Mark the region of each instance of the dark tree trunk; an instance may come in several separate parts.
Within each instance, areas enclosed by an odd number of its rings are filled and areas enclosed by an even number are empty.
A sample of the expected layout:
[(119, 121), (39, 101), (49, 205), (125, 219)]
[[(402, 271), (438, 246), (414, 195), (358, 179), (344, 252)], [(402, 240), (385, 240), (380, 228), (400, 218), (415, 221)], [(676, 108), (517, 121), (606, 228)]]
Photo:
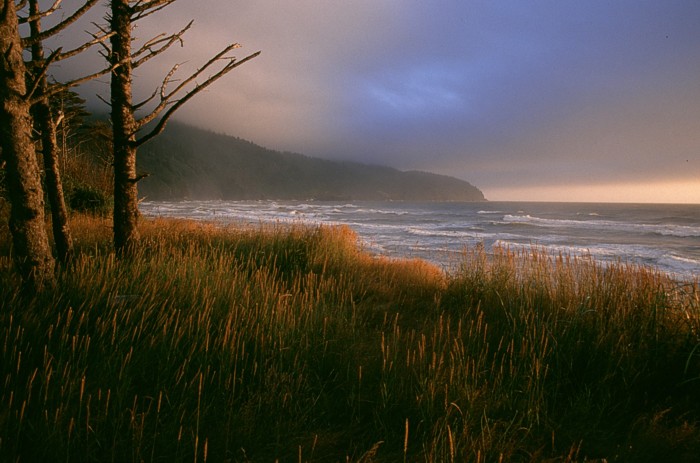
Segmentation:
[(137, 179), (136, 174), (136, 155), (137, 149), (135, 141), (137, 126), (132, 107), (132, 92), (131, 31), (132, 27), (131, 12), (128, 0), (111, 0), (111, 30), (115, 33), (111, 38), (111, 65), (120, 65), (111, 73), (111, 117), (113, 128), (114, 170), (114, 249), (120, 254), (133, 251), (139, 240), (138, 225)]
[(14, 0), (5, 0), (0, 8), (0, 143), (6, 165), (8, 194), (11, 206), (10, 225), (13, 239), (14, 257), (23, 279), (36, 289), (53, 281), (54, 260), (49, 245), (45, 226), (43, 193), (34, 145), (31, 135), (30, 105), (26, 97), (25, 65), (23, 59)]
[(52, 227), (58, 259), (64, 263), (69, 260), (73, 252), (73, 242), (68, 220), (68, 212), (65, 201), (59, 166), (59, 152), (57, 144), (56, 129), (49, 106), (42, 101), (35, 106), (35, 123), (40, 127), (42, 151), (44, 164), (47, 194), (51, 208)]
[[(59, 167), (59, 150), (57, 145), (56, 126), (53, 119), (48, 98), (44, 96), (33, 106), (35, 126), (39, 129), (41, 136), (41, 142), (45, 173), (46, 188), (51, 208), (53, 233), (58, 259), (64, 263), (68, 261), (73, 251), (73, 243), (68, 221), (68, 213), (65, 201)], [(44, 62), (44, 54), (41, 40), (32, 45), (32, 59), (36, 67), (40, 68)], [(35, 76), (40, 79), (37, 89), (37, 96), (47, 95), (48, 84), (45, 76), (39, 77), (35, 71)], [(30, 22), (31, 36), (36, 37), (41, 32), (40, 19)], [(39, 12), (38, 0), (30, 0), (30, 15), (35, 17)]]
[[(134, 118), (135, 107), (142, 107), (157, 96), (156, 95), (136, 105), (132, 104), (132, 71), (177, 43), (182, 43), (182, 36), (191, 27), (192, 21), (177, 33), (154, 38), (132, 52), (132, 29), (135, 22), (172, 4), (176, 0), (145, 0), (134, 2), (127, 0), (111, 0), (110, 17), (111, 47), (109, 57), (111, 71), (111, 119), (113, 127), (114, 169), (114, 245), (118, 254), (131, 253), (138, 244), (138, 220), (137, 181), (145, 175), (136, 176), (136, 153), (139, 146), (161, 133), (172, 114), (193, 97), (236, 67), (257, 56), (259, 52), (253, 54), (240, 61), (228, 54), (231, 50), (238, 48), (238, 44), (230, 44), (185, 79), (175, 79), (176, 66), (166, 75), (160, 87), (160, 99), (156, 100), (155, 107), (149, 114), (139, 119)], [(150, 132), (137, 138), (137, 132), (162, 115)], [(207, 77), (203, 74), (222, 62), (221, 69)], [(175, 84), (173, 90), (167, 90), (170, 84)], [(189, 86), (189, 91), (183, 92)], [(177, 99), (177, 94), (183, 95)]]

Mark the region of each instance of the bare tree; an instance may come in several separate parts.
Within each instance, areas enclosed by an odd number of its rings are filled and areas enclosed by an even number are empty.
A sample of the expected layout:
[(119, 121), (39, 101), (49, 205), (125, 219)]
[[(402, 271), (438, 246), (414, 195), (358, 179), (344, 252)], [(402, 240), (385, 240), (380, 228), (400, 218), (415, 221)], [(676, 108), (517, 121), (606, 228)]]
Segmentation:
[[(164, 78), (159, 88), (146, 100), (135, 105), (132, 101), (132, 74), (133, 70), (166, 50), (175, 43), (181, 43), (183, 35), (191, 27), (192, 21), (178, 32), (170, 35), (161, 35), (149, 40), (136, 50), (132, 50), (132, 30), (136, 21), (164, 9), (177, 0), (112, 0), (109, 19), (110, 30), (113, 34), (110, 39), (111, 49), (107, 50), (106, 57), (114, 70), (111, 75), (111, 115), (113, 130), (114, 158), (114, 245), (118, 253), (130, 252), (139, 240), (138, 223), (137, 182), (143, 177), (136, 174), (136, 155), (138, 147), (162, 132), (173, 113), (197, 94), (238, 66), (258, 56), (260, 51), (239, 60), (228, 55), (239, 44), (230, 44), (188, 77), (181, 80), (174, 79), (179, 65), (174, 66)], [(155, 105), (150, 113), (140, 118), (136, 117), (135, 112), (151, 102)], [(205, 77), (201, 83), (196, 81), (212, 69), (221, 64), (216, 72)], [(142, 133), (146, 125), (161, 117), (150, 131)], [(171, 90), (169, 86), (176, 83), (175, 87)]]
[(11, 206), (10, 224), (13, 240), (15, 261), (24, 280), (37, 290), (53, 280), (54, 260), (50, 248), (44, 222), (44, 206), (43, 193), (33, 140), (31, 135), (30, 96), (25, 78), (26, 68), (22, 55), (23, 47), (19, 33), (16, 6), (13, 0), (3, 0), (0, 7), (0, 144), (6, 164), (8, 194)]
[(45, 11), (41, 11), (38, 0), (29, 0), (29, 16), (19, 18), (19, 23), (30, 23), (30, 36), (23, 39), (23, 46), (31, 48), (31, 60), (28, 67), (33, 77), (32, 95), (34, 126), (40, 133), (40, 141), (44, 164), (45, 178), (45, 186), (51, 207), (53, 235), (59, 261), (66, 263), (73, 251), (73, 244), (68, 221), (68, 213), (64, 197), (59, 166), (59, 150), (56, 131), (59, 120), (55, 122), (50, 104), (50, 95), (67, 90), (70, 87), (107, 73), (111, 68), (102, 69), (96, 73), (64, 83), (49, 84), (46, 75), (50, 64), (72, 57), (109, 38), (109, 33), (93, 34), (93, 39), (74, 49), (65, 52), (60, 48), (46, 58), (44, 54), (43, 41), (61, 32), (74, 23), (99, 1), (97, 0), (87, 0), (68, 17), (46, 31), (41, 31), (41, 19), (54, 13), (62, 1), (55, 0), (52, 6)]
[[(16, 263), (24, 280), (37, 288), (53, 280), (54, 262), (44, 224), (44, 203), (40, 172), (36, 157), (36, 149), (32, 139), (31, 107), (35, 105), (36, 122), (42, 137), (48, 191), (54, 215), (54, 233), (59, 255), (64, 260), (70, 255), (72, 244), (67, 223), (67, 216), (58, 167), (58, 151), (56, 147), (55, 127), (48, 101), (52, 95), (111, 71), (111, 66), (87, 76), (83, 76), (68, 82), (48, 84), (46, 76), (50, 65), (54, 62), (69, 58), (109, 38), (111, 33), (94, 34), (92, 40), (72, 50), (63, 53), (60, 48), (45, 59), (41, 42), (58, 34), (76, 21), (100, 0), (85, 0), (75, 12), (46, 31), (41, 32), (40, 19), (57, 11), (62, 0), (55, 0), (50, 8), (41, 12), (37, 0), (2, 0), (0, 15), (0, 141), (7, 172), (8, 194), (11, 206), (11, 225)], [(18, 25), (23, 23), (30, 23), (30, 38), (21, 38)], [(28, 66), (23, 59), (23, 50), (31, 46), (32, 58)], [(18, 12), (24, 10), (29, 2), (29, 14), (19, 17)]]
[[(47, 79), (43, 71), (45, 63), (42, 41), (38, 40), (31, 45), (32, 64), (34, 77), (37, 81), (36, 93), (39, 98), (37, 102), (33, 107), (34, 122), (40, 133), (45, 175), (45, 184), (51, 208), (53, 235), (59, 261), (66, 262), (73, 251), (73, 244), (68, 221), (68, 213), (65, 202), (59, 167), (59, 152), (57, 144), (56, 129), (48, 99), (45, 95), (48, 89)], [(39, 7), (38, 0), (30, 0), (29, 24), (32, 37), (39, 37), (41, 30), (41, 13)]]

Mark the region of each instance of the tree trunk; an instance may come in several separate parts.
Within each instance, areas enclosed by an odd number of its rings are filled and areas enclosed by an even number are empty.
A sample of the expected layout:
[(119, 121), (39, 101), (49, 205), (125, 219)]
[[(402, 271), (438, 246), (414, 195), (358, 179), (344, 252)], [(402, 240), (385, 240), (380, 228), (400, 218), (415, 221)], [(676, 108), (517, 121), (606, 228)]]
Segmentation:
[(13, 249), (15, 261), (24, 280), (37, 290), (53, 280), (54, 261), (49, 244), (45, 226), (43, 192), (31, 131), (30, 106), (26, 98), (25, 65), (23, 59), (14, 0), (5, 0), (0, 8), (0, 143), (6, 165), (8, 194), (11, 206), (10, 224), (13, 240)]
[[(73, 243), (68, 221), (68, 213), (65, 201), (59, 167), (59, 150), (57, 144), (56, 127), (52, 116), (48, 98), (44, 97), (34, 105), (34, 121), (41, 134), (41, 142), (45, 173), (45, 178), (47, 194), (51, 206), (53, 234), (58, 258), (63, 263), (68, 261), (73, 251)], [(43, 44), (39, 41), (32, 45), (32, 59), (35, 66), (40, 67), (44, 61)], [(41, 76), (37, 91), (38, 95), (45, 95), (48, 87), (46, 76)], [(38, 36), (41, 30), (39, 19), (30, 22), (31, 36)], [(38, 0), (30, 0), (30, 16), (36, 16), (39, 12)], [(35, 71), (35, 76), (39, 77)]]
[(115, 33), (111, 38), (111, 65), (121, 64), (111, 73), (111, 117), (113, 128), (114, 170), (114, 246), (118, 254), (128, 253), (133, 251), (139, 241), (136, 166), (136, 151), (135, 134), (137, 126), (132, 107), (132, 92), (131, 33), (131, 11), (128, 0), (111, 0), (111, 30)]
[[(110, 30), (113, 34), (110, 39), (111, 46), (109, 58), (111, 69), (111, 118), (113, 129), (114, 169), (114, 242), (116, 253), (132, 252), (137, 244), (139, 237), (137, 228), (139, 215), (137, 197), (137, 182), (142, 176), (136, 176), (136, 153), (139, 146), (160, 133), (173, 113), (198, 93), (239, 65), (257, 56), (259, 52), (239, 61), (229, 55), (230, 51), (237, 48), (238, 44), (230, 44), (212, 58), (195, 72), (175, 85), (175, 89), (169, 92), (167, 86), (177, 81), (173, 76), (176, 71), (177, 65), (167, 74), (160, 87), (160, 99), (151, 113), (140, 119), (135, 118), (132, 100), (132, 70), (166, 50), (172, 45), (182, 41), (182, 35), (191, 27), (192, 21), (177, 33), (166, 36), (159, 36), (147, 42), (132, 55), (131, 44), (133, 23), (171, 4), (175, 0), (154, 0), (131, 2), (127, 0), (110, 0)], [(137, 139), (136, 133), (150, 122), (154, 120), (167, 108), (162, 117), (151, 131)], [(224, 63), (218, 71), (198, 83), (204, 72), (217, 63)], [(188, 86), (193, 87), (183, 96), (175, 101), (175, 95)], [(135, 106), (140, 107), (151, 99), (147, 100)]]

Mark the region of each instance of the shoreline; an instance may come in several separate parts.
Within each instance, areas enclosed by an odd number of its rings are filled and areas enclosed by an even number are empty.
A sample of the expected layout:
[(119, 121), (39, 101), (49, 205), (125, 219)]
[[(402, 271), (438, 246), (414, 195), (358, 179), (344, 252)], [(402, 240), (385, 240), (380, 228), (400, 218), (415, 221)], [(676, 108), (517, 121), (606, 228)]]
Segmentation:
[[(311, 203), (300, 201), (213, 201), (168, 202), (149, 202), (143, 216), (185, 217), (200, 220), (212, 220), (224, 223), (300, 223), (306, 226), (327, 225), (347, 225), (356, 231), (367, 251), (390, 257), (421, 258), (451, 271), (465, 249), (483, 245), (489, 250), (499, 247), (518, 249), (546, 248), (550, 254), (562, 253), (583, 258), (591, 257), (601, 262), (651, 267), (681, 281), (692, 281), (700, 277), (700, 252), (695, 260), (688, 255), (680, 258), (692, 243), (692, 238), (674, 238), (686, 240), (686, 249), (671, 250), (663, 247), (668, 241), (661, 236), (657, 237), (659, 248), (648, 247), (648, 238), (644, 238), (644, 244), (629, 246), (625, 243), (637, 234), (658, 232), (665, 233), (664, 229), (632, 224), (619, 226), (629, 227), (630, 237), (616, 238), (618, 245), (603, 233), (599, 242), (591, 235), (602, 233), (594, 227), (617, 227), (614, 222), (608, 222), (610, 204), (596, 205), (605, 208), (592, 207), (575, 222), (540, 221), (539, 209), (517, 213), (523, 205), (540, 203), (520, 203), (514, 210), (511, 202), (467, 203), (435, 203), (429, 207), (424, 204), (408, 203), (365, 202), (345, 203), (341, 202)], [(592, 236), (560, 236), (560, 227), (586, 227), (580, 232), (572, 228), (571, 233), (585, 233)], [(700, 235), (700, 222), (693, 229), (671, 229), (669, 233)], [(465, 219), (456, 213), (467, 209), (473, 218)], [(432, 210), (438, 211), (434, 222), (428, 222)], [(503, 224), (503, 216), (513, 222)], [(443, 208), (451, 215), (443, 215)]]

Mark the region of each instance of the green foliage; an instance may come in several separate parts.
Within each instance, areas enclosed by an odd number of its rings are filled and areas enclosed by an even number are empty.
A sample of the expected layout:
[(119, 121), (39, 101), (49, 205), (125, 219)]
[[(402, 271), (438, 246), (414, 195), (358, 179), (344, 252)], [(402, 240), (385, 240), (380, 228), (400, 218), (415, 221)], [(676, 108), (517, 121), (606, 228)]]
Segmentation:
[(111, 147), (109, 136), (111, 132), (107, 123), (99, 118), (93, 118), (85, 106), (86, 101), (72, 90), (66, 90), (53, 96), (50, 101), (53, 117), (57, 124), (57, 144), (61, 151), (60, 167), (67, 204), (74, 211), (102, 215), (110, 212), (111, 208), (112, 184)]
[(111, 198), (106, 195), (103, 191), (92, 185), (88, 184), (74, 184), (69, 187), (67, 194), (67, 202), (70, 208), (74, 211), (99, 215), (105, 215), (111, 212)]
[[(56, 290), (31, 295), (0, 291), (0, 460), (15, 461), (431, 461), (695, 461), (700, 450), (700, 394), (697, 387), (700, 365), (696, 350), (700, 312), (697, 284), (680, 285), (648, 269), (548, 256), (537, 250), (518, 255), (504, 250), (488, 256), (478, 249), (465, 253), (463, 269), (451, 276), (421, 261), (390, 261), (361, 253), (347, 228), (298, 228), (228, 229), (185, 221), (145, 220), (142, 227), (143, 247), (135, 257), (119, 261), (110, 250), (109, 219), (78, 216), (72, 225), (77, 251), (71, 267), (60, 272)], [(0, 254), (0, 286), (13, 289), (18, 284), (8, 255)]]

